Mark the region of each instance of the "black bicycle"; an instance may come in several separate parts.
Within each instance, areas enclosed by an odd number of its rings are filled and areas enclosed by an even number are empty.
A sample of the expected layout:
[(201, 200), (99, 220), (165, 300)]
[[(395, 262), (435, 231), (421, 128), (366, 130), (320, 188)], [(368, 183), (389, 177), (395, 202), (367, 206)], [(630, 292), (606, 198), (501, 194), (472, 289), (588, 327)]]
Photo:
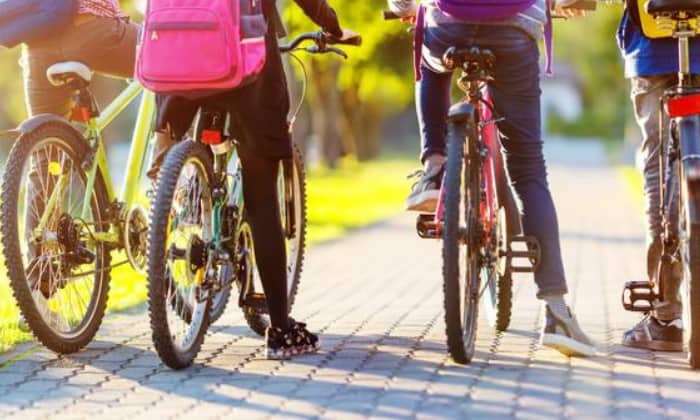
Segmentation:
[[(243, 200), (241, 170), (234, 142), (234, 133), (229, 132), (231, 115), (219, 109), (206, 107), (200, 111), (194, 126), (192, 140), (184, 141), (172, 148), (161, 171), (155, 199), (152, 205), (152, 224), (149, 232), (148, 255), (149, 307), (154, 346), (164, 363), (174, 369), (181, 369), (190, 365), (198, 353), (209, 325), (223, 313), (235, 283), (239, 291), (238, 302), (250, 327), (262, 336), (269, 324), (267, 303), (255, 262), (254, 243)], [(280, 206), (287, 247), (289, 305), (293, 302), (299, 282), (304, 252), (306, 219), (304, 169), (301, 154), (295, 149), (293, 159), (282, 162), (279, 185)], [(333, 53), (348, 57), (332, 44), (361, 45), (360, 36), (341, 41), (321, 32), (302, 34), (280, 50), (286, 53), (301, 50), (314, 54)], [(299, 46), (309, 40), (313, 45), (303, 48)]]
[[(697, 20), (700, 16), (700, 0), (651, 0), (646, 5), (646, 12), (654, 17), (658, 24), (670, 29), (670, 35), (678, 41), (679, 61), (678, 84), (664, 93), (662, 112), (666, 112), (670, 120), (669, 130), (660, 130), (669, 133), (668, 137), (661, 134), (661, 154), (659, 163), (663, 176), (661, 188), (662, 199), (660, 211), (663, 222), (663, 249), (658, 268), (656, 282), (630, 282), (625, 285), (623, 296), (623, 305), (627, 310), (647, 313), (653, 310), (655, 302), (663, 300), (663, 283), (672, 273), (672, 268), (679, 260), (683, 266), (684, 288), (682, 295), (684, 310), (684, 324), (688, 333), (689, 363), (692, 368), (700, 368), (700, 88), (693, 85), (690, 67), (690, 55), (689, 40), (698, 34)], [(666, 115), (660, 115), (661, 121), (665, 120)]]

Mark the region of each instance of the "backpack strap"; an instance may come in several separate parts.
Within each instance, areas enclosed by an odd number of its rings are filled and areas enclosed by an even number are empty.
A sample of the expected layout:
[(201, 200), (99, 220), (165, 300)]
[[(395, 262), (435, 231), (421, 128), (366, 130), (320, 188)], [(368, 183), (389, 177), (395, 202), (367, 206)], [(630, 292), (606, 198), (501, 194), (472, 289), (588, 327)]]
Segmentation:
[(551, 9), (553, 0), (546, 0), (546, 20), (544, 28), (545, 57), (545, 73), (548, 77), (553, 75), (553, 26)]
[(422, 52), (425, 28), (425, 16), (426, 10), (422, 1), (418, 8), (415, 25), (414, 48), (414, 64), (415, 80), (419, 82), (422, 78), (420, 67), (422, 63)]

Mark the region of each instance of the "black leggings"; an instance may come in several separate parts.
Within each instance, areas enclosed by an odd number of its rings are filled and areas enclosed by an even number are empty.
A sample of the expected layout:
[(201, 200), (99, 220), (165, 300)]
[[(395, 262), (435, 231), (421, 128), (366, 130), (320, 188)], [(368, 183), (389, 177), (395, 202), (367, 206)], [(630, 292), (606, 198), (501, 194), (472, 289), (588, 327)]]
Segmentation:
[(278, 176), (280, 164), (280, 159), (251, 156), (241, 157), (242, 165), (244, 200), (247, 214), (251, 227), (255, 248), (255, 253), (257, 265), (267, 300), (272, 326), (277, 328), (286, 329), (289, 323), (288, 312), (286, 253), (278, 196)]

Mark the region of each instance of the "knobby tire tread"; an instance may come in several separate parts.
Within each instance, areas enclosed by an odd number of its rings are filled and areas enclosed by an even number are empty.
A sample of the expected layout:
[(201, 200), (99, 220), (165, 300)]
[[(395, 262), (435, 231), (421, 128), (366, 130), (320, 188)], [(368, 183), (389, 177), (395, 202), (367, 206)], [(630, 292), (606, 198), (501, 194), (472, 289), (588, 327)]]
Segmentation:
[[(194, 343), (189, 351), (181, 353), (173, 345), (167, 318), (167, 310), (166, 306), (171, 304), (167, 299), (167, 280), (163, 264), (167, 257), (165, 238), (168, 227), (168, 221), (176, 186), (182, 169), (188, 158), (193, 157), (201, 161), (208, 172), (209, 181), (213, 179), (212, 171), (213, 165), (209, 150), (201, 144), (190, 141), (182, 141), (171, 149), (166, 158), (159, 175), (156, 197), (151, 209), (151, 226), (149, 230), (148, 249), (148, 304), (153, 344), (162, 361), (168, 366), (174, 369), (183, 369), (190, 366), (201, 349), (208, 326), (209, 306), (204, 312), (202, 326), (196, 335)], [(211, 296), (206, 304), (211, 305)]]
[[(20, 245), (17, 210), (24, 166), (27, 159), (32, 158), (29, 154), (36, 144), (48, 138), (57, 138), (64, 142), (70, 150), (65, 150), (75, 163), (81, 163), (87, 149), (87, 143), (77, 131), (69, 123), (47, 122), (34, 130), (20, 136), (15, 142), (8, 157), (6, 169), (3, 177), (0, 210), (0, 229), (7, 273), (15, 299), (33, 334), (44, 346), (59, 354), (71, 354), (80, 350), (90, 343), (98, 331), (104, 317), (109, 291), (111, 270), (103, 268), (110, 266), (111, 257), (109, 252), (103, 248), (101, 262), (96, 265), (97, 272), (94, 287), (100, 287), (91, 321), (82, 333), (70, 340), (53, 332), (38, 313), (25, 276)], [(107, 222), (109, 203), (106, 187), (102, 175), (98, 170), (93, 190), (98, 206), (92, 210), (99, 212), (100, 221)]]

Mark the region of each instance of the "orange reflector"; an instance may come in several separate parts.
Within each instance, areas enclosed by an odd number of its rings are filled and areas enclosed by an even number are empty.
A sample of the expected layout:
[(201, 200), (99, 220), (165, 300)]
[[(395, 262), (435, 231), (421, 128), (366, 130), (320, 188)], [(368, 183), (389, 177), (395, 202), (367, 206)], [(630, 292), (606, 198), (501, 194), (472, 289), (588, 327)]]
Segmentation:
[(684, 96), (669, 99), (667, 106), (669, 115), (671, 118), (684, 117), (695, 115), (700, 115), (700, 94), (696, 94), (692, 95)]
[(219, 145), (222, 141), (222, 135), (220, 131), (214, 130), (203, 130), (201, 134), (202, 143), (209, 145)]

